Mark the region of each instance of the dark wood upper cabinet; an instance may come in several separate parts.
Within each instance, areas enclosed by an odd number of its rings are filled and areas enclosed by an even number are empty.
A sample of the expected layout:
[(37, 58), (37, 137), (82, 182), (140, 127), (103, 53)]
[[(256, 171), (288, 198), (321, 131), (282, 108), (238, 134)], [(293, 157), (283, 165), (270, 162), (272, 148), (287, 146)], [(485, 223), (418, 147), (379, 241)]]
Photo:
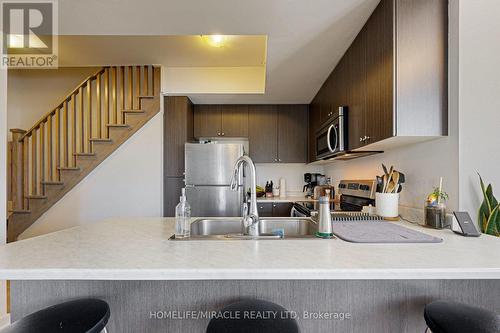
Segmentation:
[(308, 135), (309, 147), (308, 162), (312, 162), (316, 160), (316, 130), (320, 128), (321, 122), (320, 108), (317, 102), (313, 101), (309, 107), (309, 124)]
[(220, 105), (210, 105), (194, 105), (194, 135), (196, 138), (205, 137), (215, 137), (221, 135), (221, 128), (222, 124), (221, 111)]
[(189, 98), (182, 96), (169, 96), (164, 98), (164, 155), (165, 177), (179, 177), (183, 176), (185, 167), (184, 162), (184, 144), (189, 141), (193, 140), (193, 106)]
[(221, 108), (222, 123), (221, 130), (221, 135), (228, 137), (248, 137), (249, 116), (248, 115), (248, 105), (222, 105)]
[[(392, 137), (409, 139), (401, 142), (418, 142), (426, 137), (447, 135), (447, 98), (447, 78), (448, 0), (381, 0), (379, 4), (344, 55), (311, 102), (309, 140), (314, 139), (313, 133), (326, 121), (336, 114), (335, 110), (340, 106), (347, 106), (348, 130), (348, 149), (381, 150), (391, 146), (386, 139)], [(309, 153), (309, 160), (314, 161), (313, 151)], [(310, 144), (310, 149), (315, 148), (313, 140)]]
[(278, 162), (278, 135), (277, 131), (278, 125), (278, 113), (276, 105), (249, 105), (248, 109), (249, 113), (249, 155), (253, 160), (256, 163)]
[(308, 131), (308, 105), (278, 105), (278, 162), (285, 163), (303, 163), (307, 162), (307, 147), (308, 141), (307, 137)]
[(393, 80), (394, 72), (393, 67), (394, 63), (393, 50), (393, 10), (391, 1), (382, 1), (370, 18), (365, 26), (363, 33), (365, 37), (366, 49), (366, 88), (365, 127), (366, 139), (361, 143), (366, 144), (380, 141), (393, 136)]

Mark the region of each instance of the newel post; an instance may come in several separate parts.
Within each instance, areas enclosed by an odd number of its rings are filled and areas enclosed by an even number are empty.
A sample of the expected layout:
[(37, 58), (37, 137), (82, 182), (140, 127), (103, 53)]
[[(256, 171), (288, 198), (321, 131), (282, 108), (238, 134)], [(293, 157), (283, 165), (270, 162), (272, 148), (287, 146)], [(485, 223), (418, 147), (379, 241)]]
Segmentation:
[(12, 187), (12, 194), (13, 210), (22, 210), (23, 208), (24, 197), (23, 186), (23, 140), (20, 140), (22, 136), (27, 132), (21, 129), (11, 129), (10, 131), (12, 134), (12, 159), (11, 163), (12, 177), (11, 181)]

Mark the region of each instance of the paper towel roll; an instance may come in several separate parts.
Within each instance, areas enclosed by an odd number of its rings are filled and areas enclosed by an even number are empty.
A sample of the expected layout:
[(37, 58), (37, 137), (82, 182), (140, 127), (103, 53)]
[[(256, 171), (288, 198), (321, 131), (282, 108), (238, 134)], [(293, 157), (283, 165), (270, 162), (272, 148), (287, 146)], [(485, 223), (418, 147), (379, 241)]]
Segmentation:
[(280, 186), (280, 197), (286, 197), (287, 193), (286, 195), (286, 180), (282, 177), (279, 182)]

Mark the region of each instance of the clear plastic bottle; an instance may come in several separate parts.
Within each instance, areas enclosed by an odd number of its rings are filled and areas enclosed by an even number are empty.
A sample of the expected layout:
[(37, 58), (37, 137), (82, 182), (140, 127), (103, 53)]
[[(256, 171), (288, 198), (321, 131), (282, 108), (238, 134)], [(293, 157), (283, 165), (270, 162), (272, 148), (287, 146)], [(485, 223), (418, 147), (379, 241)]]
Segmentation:
[(191, 209), (189, 204), (186, 199), (185, 188), (182, 188), (181, 192), (180, 201), (175, 210), (175, 238), (190, 238), (190, 225)]

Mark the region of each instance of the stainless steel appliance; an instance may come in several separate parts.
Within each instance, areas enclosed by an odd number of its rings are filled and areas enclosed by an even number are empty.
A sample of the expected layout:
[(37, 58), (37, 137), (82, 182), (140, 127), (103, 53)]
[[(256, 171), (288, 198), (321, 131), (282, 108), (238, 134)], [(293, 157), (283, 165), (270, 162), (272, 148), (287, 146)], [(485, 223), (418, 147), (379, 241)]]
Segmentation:
[(348, 106), (340, 106), (335, 117), (324, 124), (316, 133), (316, 160), (348, 160), (383, 152), (384, 151), (375, 151), (365, 150), (361, 151), (353, 150), (348, 150)]
[[(368, 215), (370, 214), (361, 213), (363, 206), (375, 205), (376, 180), (341, 180), (339, 184), (338, 191), (340, 195), (340, 202), (338, 205), (331, 202), (330, 207), (333, 220), (358, 220), (363, 218), (368, 219), (376, 218)], [(295, 202), (292, 209), (292, 216), (303, 217), (307, 217), (315, 215), (319, 209), (317, 202), (305, 201), (303, 202)]]
[(319, 183), (319, 182), (324, 180), (325, 176), (319, 173), (305, 173), (304, 176), (304, 181), (306, 184), (303, 188), (303, 193), (304, 191), (306, 197), (312, 197), (314, 193), (314, 189)]
[(231, 179), (233, 172), (233, 168), (238, 158), (244, 155), (244, 143), (185, 143), (185, 179), (187, 200), (191, 206), (191, 216), (208, 216), (212, 217), (225, 216), (241, 216), (241, 205), (244, 200), (244, 195), (243, 180), (241, 176), (238, 179), (237, 191), (232, 191), (230, 187)]
[(316, 135), (316, 155), (317, 159), (328, 159), (342, 154), (347, 148), (347, 107), (339, 107), (337, 116), (322, 126), (318, 131)]
[(341, 180), (339, 184), (338, 191), (340, 195), (340, 209), (343, 211), (361, 211), (363, 206), (367, 206), (371, 204), (373, 207), (375, 204), (375, 195), (377, 187), (376, 180)]

